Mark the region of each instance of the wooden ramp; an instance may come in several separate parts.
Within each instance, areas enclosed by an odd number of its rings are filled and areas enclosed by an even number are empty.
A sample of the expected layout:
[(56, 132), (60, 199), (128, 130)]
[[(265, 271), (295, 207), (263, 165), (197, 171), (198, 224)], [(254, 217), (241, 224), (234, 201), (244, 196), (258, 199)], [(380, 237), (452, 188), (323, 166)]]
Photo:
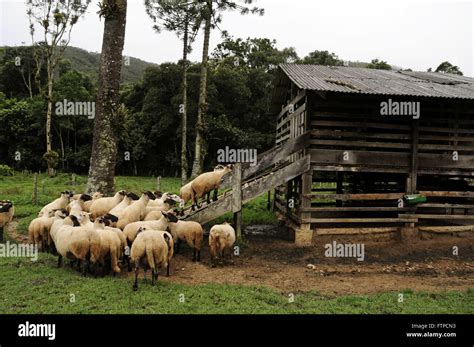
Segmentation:
[(217, 200), (207, 204), (203, 202), (200, 209), (193, 211), (190, 206), (184, 210), (184, 216), (179, 218), (183, 220), (191, 220), (204, 224), (217, 218), (228, 212), (240, 213), (242, 205), (252, 200), (262, 194), (278, 187), (310, 170), (310, 156), (308, 155), (292, 162), (287, 160), (290, 155), (302, 150), (309, 134), (304, 134), (292, 141), (288, 141), (284, 146), (274, 148), (258, 156), (256, 166), (250, 166), (250, 164), (236, 164), (232, 172), (224, 177), (221, 184), (221, 190), (232, 189), (219, 196)]

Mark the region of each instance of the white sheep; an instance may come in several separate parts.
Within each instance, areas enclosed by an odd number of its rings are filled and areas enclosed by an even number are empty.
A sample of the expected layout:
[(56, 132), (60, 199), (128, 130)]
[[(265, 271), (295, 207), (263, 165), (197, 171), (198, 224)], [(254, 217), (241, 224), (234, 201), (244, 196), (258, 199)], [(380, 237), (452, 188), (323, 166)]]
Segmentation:
[(69, 211), (69, 215), (73, 215), (78, 216), (82, 213), (81, 212), (85, 211), (84, 206), (86, 202), (92, 201), (92, 197), (90, 195), (86, 194), (82, 194), (79, 199), (71, 201), (72, 202), (68, 205)]
[(37, 245), (41, 246), (41, 251), (46, 251), (47, 246), (48, 242), (48, 237), (49, 231), (54, 221), (54, 216), (55, 212), (51, 211), (48, 215), (44, 215), (36, 218), (31, 221), (28, 227), (28, 232), (29, 242), (33, 244), (33, 245)]
[(214, 191), (213, 201), (217, 200), (218, 196), (218, 190), (220, 186), (223, 176), (227, 174), (232, 171), (232, 166), (230, 165), (220, 169), (215, 170), (212, 172), (207, 172), (202, 174), (197, 177), (192, 181), (191, 185), (193, 204), (193, 211), (195, 207), (199, 208), (198, 202), (199, 198), (203, 198), (207, 193), (207, 198), (206, 200), (209, 205), (210, 201), (210, 194), (213, 189)]
[(44, 215), (49, 215), (50, 212), (56, 210), (65, 209), (68, 205), (72, 196), (73, 196), (71, 192), (67, 191), (63, 191), (65, 192), (61, 192), (61, 196), (57, 199), (43, 207), (38, 214), (38, 218)]
[(136, 194), (132, 193), (128, 193), (120, 203), (108, 212), (109, 214), (116, 215), (122, 211), (134, 201), (139, 199), (139, 198)]
[(109, 260), (110, 262), (110, 268), (115, 274), (120, 272), (120, 267), (118, 266), (118, 262), (122, 254), (122, 242), (117, 232), (111, 229), (106, 228), (107, 220), (103, 218), (97, 218), (94, 223), (94, 228), (97, 230), (100, 237), (100, 252), (99, 256), (98, 261), (102, 266), (102, 275), (105, 275), (106, 271), (106, 261)]
[(3, 200), (1, 201), (0, 202), (0, 242), (4, 242), (3, 241), (4, 226), (11, 222), (13, 218), (15, 209), (14, 210), (14, 206), (12, 202), (8, 200)]
[(116, 216), (117, 218), (118, 216), (117, 227), (123, 230), (127, 224), (143, 220), (146, 214), (146, 207), (149, 201), (155, 199), (155, 195), (149, 191), (143, 193), (139, 200), (135, 201)]
[(124, 227), (123, 232), (127, 239), (128, 244), (131, 245), (134, 241), (140, 227), (147, 227), (151, 229), (158, 230), (166, 231), (168, 227), (169, 223), (176, 222), (178, 221), (177, 217), (173, 213), (169, 212), (162, 212), (162, 216), (159, 220), (143, 221), (134, 222), (127, 225)]
[(186, 242), (188, 246), (193, 249), (193, 261), (200, 261), (200, 253), (203, 240), (203, 230), (202, 225), (198, 223), (193, 221), (178, 221), (169, 223), (168, 227), (173, 237), (173, 239), (176, 245), (176, 254), (179, 253), (180, 243), (182, 241)]
[(158, 279), (158, 269), (164, 267), (167, 269), (167, 275), (169, 275), (169, 268), (173, 250), (173, 240), (171, 235), (166, 232), (158, 232), (154, 230), (149, 230), (145, 227), (139, 229), (137, 237), (131, 248), (131, 260), (135, 269), (135, 277), (133, 287), (134, 291), (138, 290), (138, 276), (140, 265), (142, 265), (144, 269), (144, 275), (146, 278), (146, 272), (149, 267), (152, 272), (152, 284), (153, 286)]
[(234, 244), (236, 239), (235, 232), (234, 228), (228, 223), (223, 223), (225, 224), (215, 225), (211, 228), (209, 236), (209, 242), (211, 257), (212, 267), (215, 267), (218, 260), (222, 264), (223, 264), (225, 252), (226, 250), (230, 250), (231, 263), (233, 255), (232, 248)]
[(162, 216), (162, 212), (158, 210), (153, 210), (149, 212), (148, 211), (144, 219), (144, 221), (146, 221), (159, 220)]
[(83, 203), (83, 210), (86, 212), (90, 212), (90, 208), (93, 202), (98, 199), (103, 197), (103, 194), (99, 192), (96, 192), (92, 194), (92, 199)]
[(118, 191), (113, 197), (106, 197), (100, 198), (96, 200), (91, 204), (90, 208), (90, 212), (92, 215), (93, 219), (95, 219), (106, 214), (121, 202), (126, 194), (125, 190)]

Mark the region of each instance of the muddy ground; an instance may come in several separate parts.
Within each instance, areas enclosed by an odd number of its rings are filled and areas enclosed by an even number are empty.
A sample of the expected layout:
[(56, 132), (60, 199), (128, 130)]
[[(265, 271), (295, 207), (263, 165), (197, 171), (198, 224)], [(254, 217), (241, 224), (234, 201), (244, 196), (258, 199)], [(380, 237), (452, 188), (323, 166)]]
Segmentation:
[[(212, 269), (206, 237), (200, 263), (191, 262), (192, 252), (187, 246), (183, 245), (180, 253), (173, 258), (171, 277), (161, 279), (188, 285), (210, 283), (254, 285), (263, 285), (287, 293), (314, 291), (327, 295), (365, 294), (410, 289), (416, 291), (441, 292), (448, 291), (463, 291), (474, 287), (474, 235), (457, 236), (437, 236), (432, 239), (424, 240), (416, 239), (404, 242), (385, 239), (345, 240), (327, 236), (318, 240), (314, 246), (305, 248), (297, 247), (290, 241), (284, 228), (263, 226), (247, 228), (246, 243), (240, 249), (240, 256), (234, 256), (234, 263)], [(365, 248), (365, 257), (363, 261), (352, 258), (330, 258), (325, 256), (325, 245), (334, 240), (338, 242), (363, 243)], [(26, 242), (24, 235), (15, 233), (15, 226), (13, 222), (8, 229), (10, 236), (21, 242)], [(453, 246), (458, 247), (458, 255), (453, 255)], [(132, 276), (125, 270), (121, 276)]]

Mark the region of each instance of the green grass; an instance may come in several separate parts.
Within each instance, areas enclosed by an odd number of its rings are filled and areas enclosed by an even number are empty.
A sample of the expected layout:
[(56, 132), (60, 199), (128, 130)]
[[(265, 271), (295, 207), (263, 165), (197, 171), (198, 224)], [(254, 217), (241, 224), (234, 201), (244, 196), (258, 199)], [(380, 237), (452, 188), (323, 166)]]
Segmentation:
[[(120, 277), (84, 278), (78, 273), (66, 266), (60, 269), (55, 268), (56, 257), (41, 253), (37, 262), (22, 258), (0, 258), (0, 313), (131, 313), (143, 314), (148, 313), (176, 313), (209, 314), (214, 313), (261, 314), (265, 313), (286, 314), (346, 313), (353, 314), (388, 313), (411, 313), (415, 314), (430, 313), (474, 313), (474, 291), (433, 294), (405, 290), (403, 303), (398, 302), (398, 293), (385, 293), (372, 295), (331, 297), (320, 295), (316, 292), (295, 293), (294, 302), (289, 303), (288, 294), (262, 287), (212, 284), (188, 286), (161, 280), (153, 288), (148, 280), (146, 284), (140, 275), (138, 292), (132, 292), (132, 279)], [(180, 302), (181, 294), (184, 295), (184, 302)], [(70, 301), (73, 294), (76, 302)]]
[[(59, 197), (61, 191), (66, 190), (70, 190), (79, 193), (84, 191), (88, 177), (82, 176), (76, 176), (76, 185), (71, 184), (71, 175), (67, 174), (59, 174), (55, 177), (51, 178), (44, 174), (38, 175), (38, 201), (36, 205), (32, 203), (34, 180), (33, 175), (28, 175), (18, 174), (14, 176), (0, 176), (0, 199), (8, 199), (13, 201), (15, 205), (15, 217), (18, 222), (18, 233), (26, 233), (29, 224), (37, 215), (42, 206)], [(264, 194), (244, 206), (243, 211), (243, 223), (247, 225), (250, 224), (272, 224), (277, 222), (274, 213), (266, 209), (267, 203), (266, 194)], [(152, 177), (130, 177), (118, 176), (116, 182), (116, 190), (124, 189), (138, 193), (147, 190), (156, 190), (156, 178)], [(166, 177), (161, 179), (161, 190), (179, 194), (180, 184), (180, 178), (170, 178)], [(212, 222), (210, 225), (232, 220), (232, 214), (229, 213)]]

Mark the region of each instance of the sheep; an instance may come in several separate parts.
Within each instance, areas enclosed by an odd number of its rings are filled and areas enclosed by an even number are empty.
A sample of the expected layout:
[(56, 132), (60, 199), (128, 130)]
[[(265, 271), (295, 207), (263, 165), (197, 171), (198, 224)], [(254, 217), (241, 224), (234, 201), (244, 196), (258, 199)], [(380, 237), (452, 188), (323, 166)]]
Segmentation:
[(82, 194), (78, 200), (74, 200), (68, 205), (69, 209), (69, 215), (73, 215), (77, 216), (81, 215), (79, 214), (84, 211), (84, 204), (87, 202), (92, 201), (92, 197), (90, 195), (86, 194)]
[(139, 199), (139, 197), (135, 194), (131, 192), (124, 196), (124, 199), (119, 204), (109, 211), (109, 214), (113, 215), (117, 215), (118, 214), (122, 211), (134, 201)]
[(4, 242), (3, 241), (4, 226), (11, 222), (13, 218), (14, 214), (14, 206), (12, 202), (8, 200), (4, 200), (0, 201), (0, 242)]
[(159, 220), (162, 216), (162, 212), (157, 210), (153, 210), (149, 212), (148, 212), (145, 217), (144, 220), (145, 221)]
[(155, 209), (161, 211), (167, 211), (171, 209), (175, 204), (180, 202), (181, 198), (175, 194), (165, 193), (161, 195), (160, 196), (161, 193), (157, 194), (157, 192), (155, 192), (156, 199), (149, 202), (147, 206), (147, 210), (150, 209)]
[(29, 242), (35, 245), (41, 245), (42, 251), (46, 251), (48, 240), (48, 234), (51, 227), (55, 219), (54, 218), (56, 211), (50, 211), (49, 215), (45, 215), (36, 218), (31, 221), (28, 227), (28, 232)]
[(198, 199), (204, 197), (207, 193), (207, 198), (206, 200), (209, 205), (210, 201), (210, 194), (213, 189), (214, 191), (213, 201), (217, 200), (218, 196), (218, 190), (220, 186), (221, 180), (223, 176), (232, 171), (232, 166), (227, 166), (223, 168), (225, 169), (216, 170), (212, 172), (207, 172), (200, 175), (193, 180), (191, 186), (192, 191), (193, 207), (193, 211), (195, 207), (199, 208)]
[(224, 256), (225, 250), (229, 249), (230, 251), (231, 263), (232, 261), (232, 251), (231, 249), (234, 244), (236, 239), (235, 232), (234, 228), (228, 223), (223, 223), (225, 224), (215, 225), (211, 228), (209, 236), (209, 244), (210, 248), (212, 268), (216, 266), (217, 259), (222, 264), (224, 260)]
[(116, 216), (118, 217), (117, 226), (119, 229), (124, 230), (125, 226), (128, 224), (142, 220), (145, 216), (146, 212), (146, 206), (150, 200), (155, 200), (155, 195), (149, 191), (143, 193), (139, 200), (135, 201)]
[[(57, 265), (58, 269), (61, 265), (63, 255), (67, 257), (68, 247), (68, 243), (72, 234), (73, 229), (63, 229), (64, 227), (69, 226), (80, 226), (77, 216), (68, 216), (63, 219), (58, 213), (56, 213), (54, 219), (52, 226), (51, 225), (50, 235), (56, 251), (58, 255), (58, 261)], [(64, 209), (59, 211), (65, 211)]]
[(139, 227), (147, 227), (152, 229), (166, 231), (169, 225), (169, 223), (178, 222), (177, 217), (173, 213), (169, 212), (162, 212), (162, 216), (159, 220), (149, 221), (140, 221), (132, 223), (126, 225), (123, 231), (127, 239), (129, 245), (132, 245), (136, 237)]
[(157, 232), (156, 230), (148, 229), (144, 227), (139, 228), (137, 237), (131, 248), (131, 260), (134, 265), (135, 271), (135, 277), (133, 287), (134, 292), (138, 290), (138, 276), (140, 264), (144, 267), (144, 277), (146, 277), (147, 268), (150, 268), (152, 272), (152, 284), (153, 286), (158, 279), (158, 269), (165, 266), (167, 270), (167, 276), (169, 276), (170, 263), (173, 252), (173, 238), (168, 232)]
[(101, 251), (101, 239), (99, 234), (92, 223), (89, 218), (89, 214), (83, 212), (80, 218), (73, 216), (68, 217), (75, 222), (80, 221), (81, 226), (63, 226), (58, 230), (57, 235), (58, 242), (56, 245), (59, 255), (58, 262), (58, 267), (61, 266), (62, 257), (66, 257), (69, 259), (78, 261), (78, 268), (82, 260), (84, 262), (83, 271), (83, 275), (85, 276), (91, 264), (94, 265), (99, 260)]
[(83, 210), (86, 212), (90, 212), (90, 208), (93, 202), (98, 199), (103, 197), (103, 194), (99, 192), (96, 192), (92, 194), (92, 199), (83, 203)]
[(44, 215), (49, 215), (50, 211), (63, 209), (67, 207), (70, 201), (70, 199), (73, 195), (72, 193), (68, 191), (63, 191), (65, 192), (61, 192), (61, 196), (57, 199), (43, 207), (38, 214), (38, 218)]
[(200, 261), (200, 252), (203, 240), (203, 230), (202, 225), (198, 223), (193, 221), (178, 221), (174, 223), (173, 222), (169, 223), (168, 227), (173, 237), (174, 242), (177, 245), (176, 254), (179, 252), (180, 241), (185, 241), (193, 250), (193, 261)]
[(118, 261), (122, 254), (122, 242), (117, 232), (113, 230), (106, 227), (108, 220), (101, 218), (97, 218), (94, 223), (94, 228), (98, 231), (100, 238), (100, 252), (99, 256), (98, 261), (102, 266), (102, 275), (105, 275), (106, 267), (105, 261), (110, 259), (110, 267), (115, 274), (121, 271), (118, 265)]
[(191, 181), (187, 183), (187, 184), (180, 188), (180, 195), (179, 195), (181, 199), (180, 205), (181, 209), (180, 214), (181, 216), (184, 215), (184, 208), (186, 203), (192, 200), (193, 196), (192, 185), (193, 181)]
[(90, 212), (94, 219), (98, 217), (102, 216), (106, 214), (123, 200), (126, 193), (124, 190), (121, 190), (112, 197), (99, 198), (92, 203), (90, 207)]

